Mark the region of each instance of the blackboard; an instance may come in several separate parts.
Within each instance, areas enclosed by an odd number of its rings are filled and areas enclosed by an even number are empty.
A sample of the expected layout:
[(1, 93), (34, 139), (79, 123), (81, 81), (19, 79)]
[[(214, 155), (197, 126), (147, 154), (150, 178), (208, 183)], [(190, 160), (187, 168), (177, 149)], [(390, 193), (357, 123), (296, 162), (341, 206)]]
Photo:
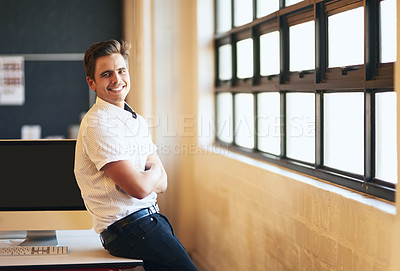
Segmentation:
[[(17, 55), (26, 56), (25, 65), (25, 102), (22, 106), (0, 105), (0, 139), (16, 139), (21, 137), (21, 125), (40, 125), (42, 129), (42, 137), (58, 135), (68, 137), (68, 126), (79, 123), (79, 117), (82, 112), (86, 112), (89, 108), (89, 89), (86, 83), (83, 66), (81, 59), (76, 59), (76, 55), (83, 55), (87, 48), (94, 42), (110, 39), (122, 40), (122, 8), (121, 0), (0, 0), (0, 56)], [(54, 54), (60, 54), (62, 59), (54, 59)], [(75, 56), (70, 60), (63, 60), (71, 54)]]

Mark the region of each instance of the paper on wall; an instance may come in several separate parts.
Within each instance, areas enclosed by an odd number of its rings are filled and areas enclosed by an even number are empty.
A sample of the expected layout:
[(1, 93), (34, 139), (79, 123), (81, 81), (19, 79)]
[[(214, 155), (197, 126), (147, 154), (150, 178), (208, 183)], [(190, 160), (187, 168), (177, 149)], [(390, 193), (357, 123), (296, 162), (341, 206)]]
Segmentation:
[(11, 56), (9, 57), (0, 57), (0, 105), (23, 105), (25, 100), (25, 93), (24, 70), (24, 58), (21, 56)]

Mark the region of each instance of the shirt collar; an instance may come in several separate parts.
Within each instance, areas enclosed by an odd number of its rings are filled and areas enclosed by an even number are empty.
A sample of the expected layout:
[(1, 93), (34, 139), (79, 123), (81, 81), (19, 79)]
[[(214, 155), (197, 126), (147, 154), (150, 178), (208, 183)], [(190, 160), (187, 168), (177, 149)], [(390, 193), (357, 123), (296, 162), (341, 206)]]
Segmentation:
[(132, 118), (137, 119), (137, 115), (131, 107), (125, 102), (124, 103), (124, 107), (123, 109), (115, 105), (105, 101), (98, 97), (96, 99), (96, 105), (100, 107), (101, 108), (108, 109), (118, 115), (121, 114), (125, 115), (129, 115), (129, 117), (134, 117)]
[(135, 111), (134, 113), (134, 110), (125, 102), (124, 106), (124, 110), (125, 110), (131, 113), (133, 118), (136, 119), (137, 119), (137, 115)]

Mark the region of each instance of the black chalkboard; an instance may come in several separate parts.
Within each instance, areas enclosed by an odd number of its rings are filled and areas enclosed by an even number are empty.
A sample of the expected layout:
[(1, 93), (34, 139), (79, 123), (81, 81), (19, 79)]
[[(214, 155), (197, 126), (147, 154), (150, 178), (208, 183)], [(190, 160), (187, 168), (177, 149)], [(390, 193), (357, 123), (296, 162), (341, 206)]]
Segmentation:
[(83, 53), (94, 42), (112, 38), (121, 39), (121, 0), (0, 0), (0, 54), (62, 53)]
[(42, 137), (57, 135), (68, 137), (68, 126), (79, 123), (79, 115), (89, 109), (89, 89), (86, 83), (83, 66), (81, 59), (70, 61), (49, 61), (46, 54), (83, 54), (92, 43), (103, 40), (112, 39), (122, 40), (122, 21), (121, 0), (0, 0), (0, 55), (40, 55), (43, 59), (25, 59), (25, 102), (23, 106), (0, 105), (0, 139), (15, 139), (20, 138), (22, 125), (37, 124), (42, 126)]

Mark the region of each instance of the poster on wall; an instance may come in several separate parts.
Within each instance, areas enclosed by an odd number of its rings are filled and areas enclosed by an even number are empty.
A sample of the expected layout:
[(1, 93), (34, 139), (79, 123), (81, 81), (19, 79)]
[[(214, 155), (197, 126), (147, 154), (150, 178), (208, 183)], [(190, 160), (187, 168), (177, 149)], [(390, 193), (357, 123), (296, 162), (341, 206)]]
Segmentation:
[(23, 105), (25, 100), (25, 94), (24, 71), (24, 58), (21, 56), (11, 56), (9, 57), (0, 57), (0, 105)]

